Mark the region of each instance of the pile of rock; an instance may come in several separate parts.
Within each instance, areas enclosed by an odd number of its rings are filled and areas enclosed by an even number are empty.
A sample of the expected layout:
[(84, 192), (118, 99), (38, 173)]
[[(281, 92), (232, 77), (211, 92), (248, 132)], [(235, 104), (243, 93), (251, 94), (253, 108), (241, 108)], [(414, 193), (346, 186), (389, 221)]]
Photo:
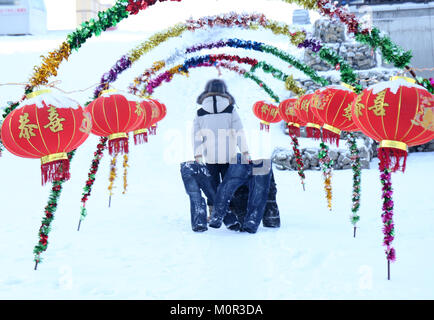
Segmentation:
[[(351, 169), (351, 155), (349, 150), (346, 146), (345, 148), (346, 142), (344, 135), (341, 135), (340, 148), (330, 147), (329, 154), (330, 158), (335, 162), (333, 168), (336, 170), (347, 169)], [(277, 170), (297, 170), (297, 164), (293, 151), (287, 148), (276, 148), (272, 155), (272, 160)], [(377, 155), (376, 149), (377, 145), (374, 140), (367, 137), (361, 133), (356, 133), (356, 135), (359, 139), (363, 139), (363, 144), (357, 146), (360, 154), (361, 163), (362, 169), (369, 169), (371, 160)], [(303, 161), (305, 170), (320, 170), (318, 155), (320, 148), (301, 148), (300, 151)], [(302, 130), (302, 136), (306, 137), (304, 129)]]
[[(348, 39), (345, 32), (345, 27), (342, 23), (335, 21), (331, 21), (327, 19), (320, 19), (315, 22), (313, 35), (316, 39), (320, 39), (322, 43), (331, 48), (347, 61), (353, 69), (360, 70), (365, 70), (377, 67), (378, 64), (375, 51), (368, 46)], [(333, 66), (326, 63), (321, 60), (318, 55), (309, 50), (305, 50), (304, 59), (305, 63), (307, 64), (317, 71), (325, 71), (332, 70)]]

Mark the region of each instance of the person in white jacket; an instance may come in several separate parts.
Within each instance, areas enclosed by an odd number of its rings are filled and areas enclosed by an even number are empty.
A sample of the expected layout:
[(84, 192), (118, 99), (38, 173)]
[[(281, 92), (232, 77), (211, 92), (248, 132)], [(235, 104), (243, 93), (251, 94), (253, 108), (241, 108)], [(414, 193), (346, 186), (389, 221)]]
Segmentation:
[[(193, 138), (194, 144), (194, 155), (196, 162), (206, 165), (212, 177), (213, 183), (216, 189), (223, 179), (228, 167), (230, 163), (236, 163), (237, 155), (238, 152), (242, 153), (244, 161), (249, 162), (250, 158), (245, 135), (240, 117), (234, 107), (236, 101), (228, 91), (224, 81), (219, 79), (214, 79), (207, 82), (204, 92), (197, 99), (197, 103), (202, 106), (198, 110), (194, 122)], [(213, 206), (212, 199), (207, 199), (210, 212)]]

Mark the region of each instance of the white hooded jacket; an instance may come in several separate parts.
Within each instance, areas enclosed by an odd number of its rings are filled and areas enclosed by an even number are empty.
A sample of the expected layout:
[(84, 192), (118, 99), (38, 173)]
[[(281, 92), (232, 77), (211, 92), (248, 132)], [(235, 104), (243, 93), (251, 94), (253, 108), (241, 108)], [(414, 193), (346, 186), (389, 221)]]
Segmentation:
[(194, 153), (195, 157), (199, 156), (203, 156), (206, 163), (213, 164), (221, 164), (235, 162), (237, 152), (243, 153), (248, 151), (246, 139), (241, 120), (238, 114), (227, 98), (219, 96), (209, 96), (203, 100), (202, 107), (198, 111), (194, 121), (194, 130), (193, 134), (194, 148)]

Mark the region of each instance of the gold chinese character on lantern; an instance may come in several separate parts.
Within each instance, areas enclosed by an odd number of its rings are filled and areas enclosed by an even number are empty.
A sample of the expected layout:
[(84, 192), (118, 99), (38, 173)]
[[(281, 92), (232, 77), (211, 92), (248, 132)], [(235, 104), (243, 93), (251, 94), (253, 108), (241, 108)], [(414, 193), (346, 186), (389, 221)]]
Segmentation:
[(434, 131), (434, 112), (432, 107), (426, 107), (422, 106), (421, 109), (416, 115), (415, 119), (411, 120), (412, 124), (423, 127), (425, 129), (430, 131)]
[(309, 105), (309, 101), (308, 100), (304, 100), (302, 103), (300, 108), (302, 109), (300, 110), (303, 110), (307, 112), (308, 110)]
[(368, 110), (372, 110), (376, 116), (385, 116), (385, 108), (383, 107), (387, 107), (390, 105), (386, 103), (384, 103), (385, 96), (386, 94), (386, 90), (383, 90), (377, 95), (374, 101), (374, 105), (369, 107), (368, 106)]
[(273, 118), (274, 119), (278, 113), (278, 110), (276, 109), (272, 109), (270, 112), (270, 114)]
[(269, 106), (265, 104), (261, 107), (261, 111), (264, 115), (265, 112), (266, 114), (269, 109)]
[(140, 117), (144, 111), (139, 102), (136, 103), (136, 108), (135, 113), (138, 114), (136, 115)]
[(352, 108), (352, 103), (349, 103), (347, 107), (344, 110), (344, 115), (342, 115), (350, 121), (352, 120), (352, 112), (351, 114)]
[(29, 138), (35, 136), (37, 135), (33, 132), (34, 129), (38, 129), (39, 128), (38, 125), (34, 124), (29, 124), (30, 120), (28, 119), (29, 115), (28, 113), (23, 113), (25, 114), (21, 115), (19, 121), (20, 125), (19, 127), (20, 131), (19, 138), (31, 139)]
[(45, 129), (48, 128), (53, 132), (56, 133), (60, 131), (63, 131), (63, 126), (62, 122), (66, 120), (63, 118), (59, 118), (59, 115), (56, 108), (52, 106), (49, 109), (49, 115), (48, 117), (49, 123), (44, 126)]
[(365, 107), (361, 102), (363, 96), (363, 92), (362, 94), (358, 95), (354, 103), (355, 109), (355, 113), (357, 117), (360, 117), (362, 114), (361, 109), (364, 109)]
[(83, 118), (81, 126), (79, 129), (82, 132), (89, 134), (91, 130), (92, 126), (92, 121), (91, 116), (89, 112), (84, 112), (86, 113), (83, 113), (84, 118)]

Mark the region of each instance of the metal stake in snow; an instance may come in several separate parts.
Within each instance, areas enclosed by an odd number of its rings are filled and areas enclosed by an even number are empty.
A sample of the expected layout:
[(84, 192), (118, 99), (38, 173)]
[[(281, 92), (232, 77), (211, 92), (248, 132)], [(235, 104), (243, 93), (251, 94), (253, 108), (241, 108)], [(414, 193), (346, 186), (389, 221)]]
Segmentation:
[(354, 227), (354, 239), (356, 236), (356, 231), (357, 227), (355, 225)]
[(390, 280), (390, 260), (388, 260), (388, 280)]
[(110, 208), (111, 204), (111, 193), (109, 196), (109, 203), (108, 207)]

